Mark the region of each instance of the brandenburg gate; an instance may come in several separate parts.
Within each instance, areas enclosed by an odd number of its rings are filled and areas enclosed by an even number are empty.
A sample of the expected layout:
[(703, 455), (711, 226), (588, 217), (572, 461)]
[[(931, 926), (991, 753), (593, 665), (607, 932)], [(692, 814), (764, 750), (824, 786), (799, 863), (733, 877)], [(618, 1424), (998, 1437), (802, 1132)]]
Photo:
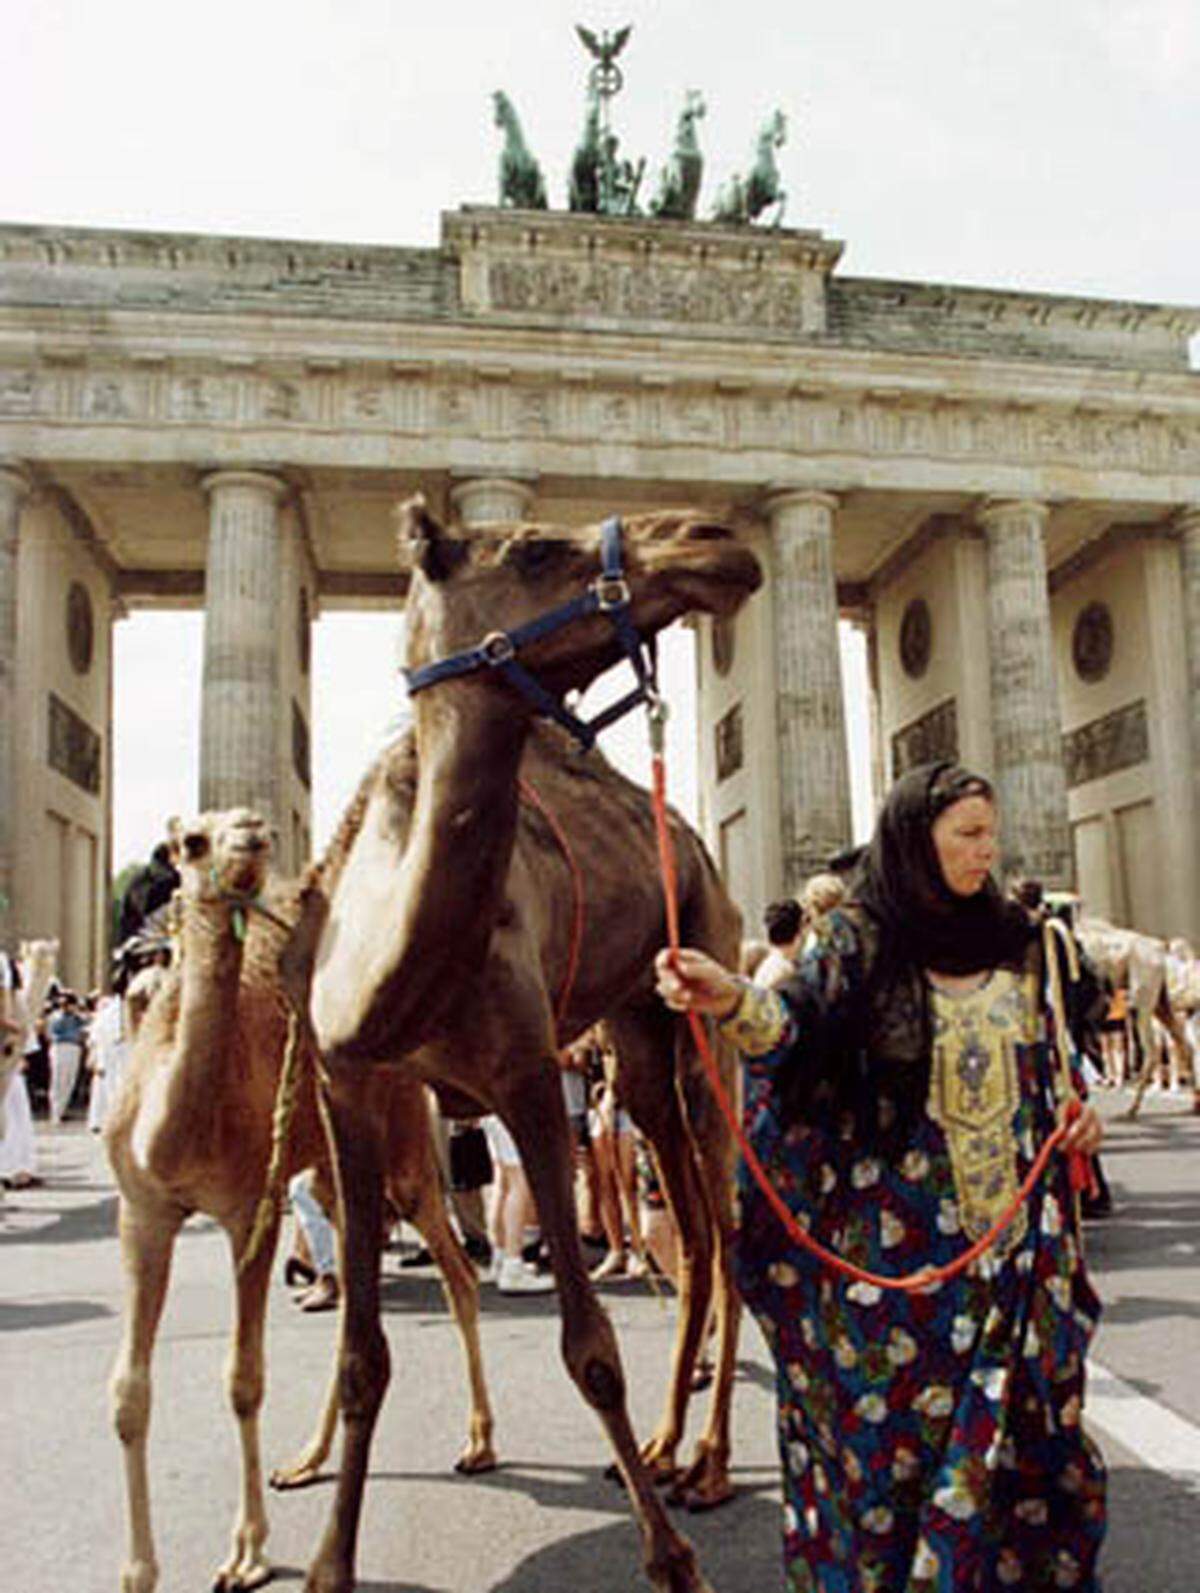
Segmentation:
[(870, 664), (876, 788), (916, 760), (948, 752), (993, 775), (1002, 799), (1007, 868), (1078, 886), (1093, 910), (1157, 933), (1200, 937), (1200, 379), (1188, 366), (1196, 309), (852, 277), (838, 270), (843, 245), (814, 231), (469, 207), (443, 216), (438, 247), (409, 249), (25, 226), (0, 227), (0, 891), (0, 939), (58, 932), (68, 981), (92, 982), (103, 969), (111, 797), (112, 622), (136, 605), (205, 607), (200, 806), (249, 802), (271, 814), (289, 871), (309, 852), (310, 624), (329, 607), (400, 604), (391, 511), (414, 488), (465, 528), (523, 516), (570, 524), (655, 505), (694, 503), (733, 520), (769, 571), (765, 587), (733, 625), (698, 627), (703, 826), (733, 891), (752, 918), (849, 840), (849, 798), (837, 627), (840, 615), (865, 628)]

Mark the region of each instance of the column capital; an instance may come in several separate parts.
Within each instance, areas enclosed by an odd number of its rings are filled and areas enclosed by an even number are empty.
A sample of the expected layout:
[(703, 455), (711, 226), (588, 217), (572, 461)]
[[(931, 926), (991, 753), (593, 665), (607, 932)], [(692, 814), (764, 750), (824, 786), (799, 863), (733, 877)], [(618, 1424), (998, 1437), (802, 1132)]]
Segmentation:
[(820, 508), (832, 515), (840, 507), (840, 499), (834, 493), (820, 489), (769, 484), (762, 498), (763, 508), (770, 517), (790, 508)]
[(202, 476), (201, 485), (206, 494), (211, 497), (224, 489), (238, 489), (257, 492), (264, 495), (270, 494), (276, 503), (289, 492), (289, 484), (280, 476), (264, 471), (233, 469), (221, 469)]
[(528, 515), (536, 496), (534, 482), (510, 476), (490, 476), (482, 474), (453, 481), (450, 490), (451, 505), (462, 523), (468, 527), (489, 523), (506, 523), (523, 519)]
[(1170, 524), (1173, 529), (1181, 535), (1189, 536), (1196, 533), (1200, 533), (1200, 503), (1182, 506), (1172, 517)]
[(1039, 526), (1044, 526), (1049, 517), (1051, 507), (1046, 503), (1032, 498), (992, 499), (984, 499), (975, 509), (975, 519), (986, 529), (1011, 520), (1034, 519)]

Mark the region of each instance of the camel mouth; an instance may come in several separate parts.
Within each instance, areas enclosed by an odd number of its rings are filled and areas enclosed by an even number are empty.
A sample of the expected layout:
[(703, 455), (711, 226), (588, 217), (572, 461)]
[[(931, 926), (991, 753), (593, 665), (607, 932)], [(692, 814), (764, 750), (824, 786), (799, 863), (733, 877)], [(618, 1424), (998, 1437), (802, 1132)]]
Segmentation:
[(696, 544), (696, 556), (703, 561), (703, 568), (688, 569), (684, 561), (672, 574), (672, 585), (690, 608), (699, 609), (721, 618), (732, 616), (763, 583), (763, 569), (754, 552), (731, 539), (719, 546), (712, 541)]

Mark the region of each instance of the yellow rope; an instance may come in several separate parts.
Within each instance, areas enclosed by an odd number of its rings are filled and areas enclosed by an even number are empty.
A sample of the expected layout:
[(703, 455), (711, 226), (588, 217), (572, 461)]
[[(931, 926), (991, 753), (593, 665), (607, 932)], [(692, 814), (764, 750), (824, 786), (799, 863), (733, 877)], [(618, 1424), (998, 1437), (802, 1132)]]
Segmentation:
[(286, 1145), (299, 1094), (302, 1077), (301, 1061), (302, 1049), (298, 1043), (298, 1014), (289, 1004), (287, 1039), (273, 1113), (271, 1151), (263, 1193), (259, 1199), (251, 1232), (237, 1266), (239, 1275), (250, 1266), (279, 1219), (285, 1190), (283, 1177)]

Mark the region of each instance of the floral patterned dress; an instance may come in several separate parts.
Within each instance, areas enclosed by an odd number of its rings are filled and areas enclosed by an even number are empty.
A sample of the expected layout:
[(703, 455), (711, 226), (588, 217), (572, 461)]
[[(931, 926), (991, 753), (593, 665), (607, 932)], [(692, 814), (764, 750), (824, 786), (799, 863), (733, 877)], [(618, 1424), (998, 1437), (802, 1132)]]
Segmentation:
[[(1063, 1159), (1055, 1156), (1023, 1214), (996, 1248), (955, 1279), (923, 1293), (887, 1291), (830, 1274), (793, 1243), (744, 1168), (741, 1177), (740, 1286), (767, 1339), (777, 1367), (778, 1434), (784, 1481), (784, 1558), (788, 1593), (946, 1593), (1099, 1588), (1096, 1564), (1106, 1522), (1103, 1462), (1081, 1426), (1086, 1351), (1099, 1307), (1084, 1270), (1074, 1204)], [(750, 990), (724, 1028), (745, 1056), (745, 1119), (753, 1146), (800, 1222), (825, 1245), (873, 1272), (895, 1275), (951, 1260), (1005, 1208), (1055, 1120), (1048, 1028), (1034, 977), (997, 970), (970, 996), (931, 995), (933, 1056), (928, 1104), (895, 1154), (866, 1154), (851, 1126), (780, 1121), (773, 1081), (777, 1069), (804, 1040), (788, 1004), (774, 992)], [(825, 1002), (862, 999), (862, 947), (852, 918), (839, 912), (801, 965), (801, 981)]]

